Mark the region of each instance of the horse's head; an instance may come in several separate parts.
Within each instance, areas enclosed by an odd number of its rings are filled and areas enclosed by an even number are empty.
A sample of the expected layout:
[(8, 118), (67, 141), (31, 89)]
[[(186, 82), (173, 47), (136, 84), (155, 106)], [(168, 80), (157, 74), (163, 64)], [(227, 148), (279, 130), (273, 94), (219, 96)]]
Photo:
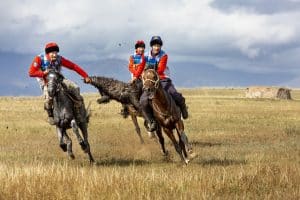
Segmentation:
[(147, 94), (150, 98), (153, 98), (156, 92), (159, 87), (159, 77), (157, 73), (154, 69), (148, 69), (146, 70), (145, 70), (142, 77), (143, 83), (143, 89)]
[(59, 85), (60, 85), (64, 78), (62, 74), (55, 70), (50, 70), (47, 76), (48, 86), (48, 92), (49, 96), (53, 98), (56, 93), (59, 89)]

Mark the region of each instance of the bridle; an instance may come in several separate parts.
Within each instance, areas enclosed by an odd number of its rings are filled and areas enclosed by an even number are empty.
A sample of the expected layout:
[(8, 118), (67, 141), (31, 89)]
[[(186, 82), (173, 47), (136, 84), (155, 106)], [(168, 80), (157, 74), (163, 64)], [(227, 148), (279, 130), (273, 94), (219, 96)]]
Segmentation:
[(54, 70), (50, 70), (49, 74), (48, 75), (48, 89), (51, 85), (52, 88), (55, 88), (55, 90), (52, 95), (55, 96), (55, 92), (56, 93), (63, 88), (62, 82), (64, 78), (63, 75), (61, 75), (58, 71)]
[[(154, 90), (158, 89), (159, 85), (159, 81), (160, 81), (159, 77), (157, 73), (154, 69), (150, 69), (146, 70), (148, 71), (154, 72), (152, 73), (155, 74), (156, 80), (151, 80), (153, 79), (147, 78), (145, 80), (145, 72), (147, 71), (145, 71), (143, 75), (142, 82), (143, 80), (143, 90), (148, 90), (149, 92), (152, 88), (152, 90), (155, 89)], [(144, 87), (146, 86), (144, 85), (148, 82), (152, 83), (154, 84), (154, 88)]]

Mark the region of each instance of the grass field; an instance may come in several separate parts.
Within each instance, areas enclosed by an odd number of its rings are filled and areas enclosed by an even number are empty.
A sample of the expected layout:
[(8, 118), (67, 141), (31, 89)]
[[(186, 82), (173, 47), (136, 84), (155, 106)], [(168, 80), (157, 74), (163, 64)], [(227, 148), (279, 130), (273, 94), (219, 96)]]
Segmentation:
[(144, 146), (140, 143), (130, 119), (124, 119), (118, 114), (122, 106), (115, 102), (99, 106), (96, 102), (98, 94), (84, 94), (86, 104), (91, 101), (92, 115), (89, 126), (89, 136), (91, 149), (97, 164), (90, 166), (87, 158), (78, 145), (73, 134), (69, 133), (73, 141), (73, 148), (76, 160), (69, 160), (66, 154), (60, 150), (54, 127), (49, 126), (46, 121), (46, 114), (43, 110), (43, 101), (41, 97), (0, 97), (0, 199), (117, 199), (300, 199), (300, 91), (292, 91), (293, 101), (260, 99), (245, 99), (243, 89), (181, 89), (189, 105), (190, 118), (185, 121), (186, 132), (197, 156), (187, 167), (182, 164), (167, 136), (167, 148), (171, 154), (169, 160), (165, 160), (162, 155), (158, 144), (155, 140), (148, 138), (145, 128), (141, 127), (145, 142)]

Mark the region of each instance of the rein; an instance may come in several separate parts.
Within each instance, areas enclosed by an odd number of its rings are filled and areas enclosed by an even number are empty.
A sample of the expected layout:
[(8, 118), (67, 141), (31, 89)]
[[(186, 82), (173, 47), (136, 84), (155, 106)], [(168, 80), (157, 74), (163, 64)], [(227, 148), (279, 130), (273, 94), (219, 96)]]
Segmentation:
[(148, 78), (144, 80), (143, 78), (143, 88), (146, 88), (144, 86), (147, 81), (150, 81), (151, 83), (155, 83), (154, 84), (155, 89), (158, 89), (159, 85), (159, 79), (155, 80), (153, 80)]
[[(169, 103), (167, 110), (166, 108), (167, 112), (168, 113), (164, 113), (159, 110), (159, 106), (156, 105), (158, 104), (153, 103), (153, 100), (152, 103), (153, 110), (154, 110), (161, 115), (165, 117), (173, 116), (172, 115), (172, 101), (170, 101), (170, 96), (166, 95), (164, 95), (168, 101), (168, 105)], [(163, 90), (162, 92), (164, 92)]]
[(53, 85), (57, 86), (57, 90), (58, 92), (61, 88), (62, 90), (62, 92), (72, 101), (76, 104), (80, 104), (81, 102), (73, 98), (68, 91), (68, 90), (65, 84), (64, 85), (62, 81), (57, 82), (53, 81), (52, 84), (55, 84)]

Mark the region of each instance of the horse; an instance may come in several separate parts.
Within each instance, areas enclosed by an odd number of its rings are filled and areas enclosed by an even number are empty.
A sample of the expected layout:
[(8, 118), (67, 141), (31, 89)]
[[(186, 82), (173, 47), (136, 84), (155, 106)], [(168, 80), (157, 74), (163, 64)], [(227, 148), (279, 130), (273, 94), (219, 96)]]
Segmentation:
[[(138, 98), (134, 98), (135, 93), (138, 93), (136, 86), (133, 84), (127, 83), (111, 78), (109, 78), (101, 76), (90, 76), (91, 82), (90, 84), (97, 88), (101, 96), (102, 94), (106, 95), (111, 99), (115, 100), (120, 103), (126, 105), (128, 108), (129, 114), (135, 127), (135, 130), (140, 140), (141, 144), (145, 143), (144, 142), (143, 137), (142, 139), (140, 127), (137, 120), (137, 117), (142, 117), (142, 113), (141, 112), (137, 107), (139, 107), (139, 102), (136, 102)], [(148, 133), (150, 137), (154, 134), (150, 132), (149, 132)], [(135, 102), (135, 106), (132, 105), (132, 102)]]
[[(143, 86), (143, 90), (147, 95), (150, 100), (150, 104), (152, 107), (154, 116), (158, 123), (158, 125), (156, 133), (158, 137), (163, 153), (167, 154), (165, 147), (161, 129), (165, 132), (172, 142), (174, 146), (176, 151), (179, 155), (182, 161), (186, 164), (188, 164), (189, 160), (188, 152), (193, 157), (192, 148), (190, 144), (189, 145), (188, 139), (184, 131), (184, 124), (181, 118), (181, 113), (180, 109), (176, 104), (171, 95), (164, 90), (160, 82), (159, 77), (157, 73), (154, 69), (148, 69), (144, 71), (142, 76)], [(178, 143), (173, 132), (174, 129), (176, 129), (178, 136)]]
[[(75, 99), (69, 94), (67, 89), (63, 82), (64, 78), (62, 74), (55, 70), (50, 70), (47, 76), (47, 80), (48, 82), (47, 86), (49, 97), (53, 99), (53, 109), (54, 121), (56, 128), (57, 135), (59, 140), (59, 145), (62, 150), (67, 153), (70, 159), (75, 159), (72, 149), (72, 142), (71, 138), (67, 135), (67, 129), (73, 128), (72, 129), (83, 151), (88, 154), (89, 159), (90, 163), (94, 163), (94, 159), (92, 155), (90, 150), (90, 146), (88, 140), (88, 133), (87, 129), (89, 117), (87, 113), (85, 108), (81, 110), (81, 114), (86, 120), (83, 122), (77, 123), (75, 119), (74, 108), (74, 103)], [(83, 140), (79, 132), (79, 128), (83, 136)]]

